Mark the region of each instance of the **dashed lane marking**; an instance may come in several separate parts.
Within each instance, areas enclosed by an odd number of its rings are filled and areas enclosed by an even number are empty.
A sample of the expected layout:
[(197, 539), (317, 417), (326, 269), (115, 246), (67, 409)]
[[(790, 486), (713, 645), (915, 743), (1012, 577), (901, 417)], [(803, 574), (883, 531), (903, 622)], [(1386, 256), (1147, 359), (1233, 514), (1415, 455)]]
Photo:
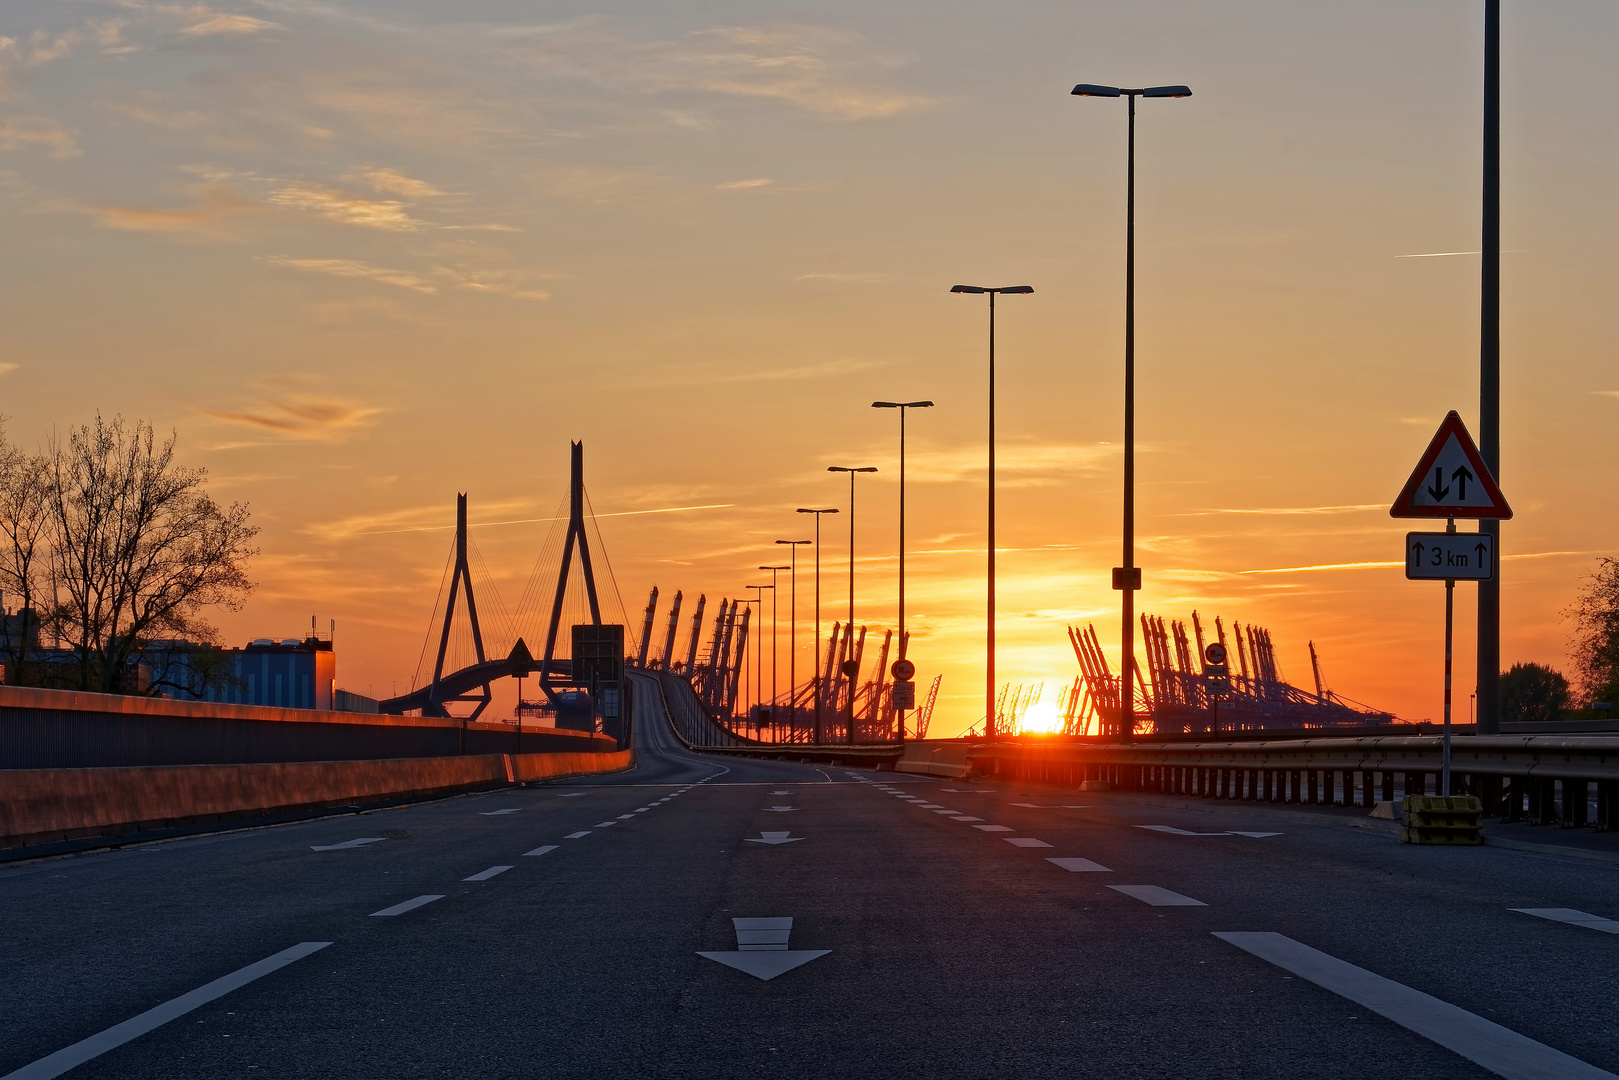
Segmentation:
[(371, 917), (391, 917), (403, 914), (444, 898), (444, 894), (426, 894), (375, 912), (371, 913)]
[(994, 824), (978, 824), (973, 826), (976, 829), (987, 832), (1012, 832), (1016, 831), (1010, 827)]
[(952, 820), (965, 823), (982, 822), (982, 818), (960, 814), (952, 815)]
[(597, 823), (593, 828), (604, 828), (616, 825), (617, 821), (604, 821), (606, 822)]
[(1069, 872), (1112, 872), (1109, 868), (1088, 859), (1075, 857), (1048, 857), (1047, 861), (1052, 863)]
[(363, 837), (331, 845), (311, 845), (311, 851), (349, 850), (385, 840), (385, 837)]
[(1176, 907), (1209, 906), (1203, 902), (1155, 885), (1109, 885), (1107, 887), (1155, 907)]
[(191, 1011), (329, 946), (332, 942), (304, 942), (235, 971), (12, 1072), (0, 1080), (51, 1080), (98, 1056), (129, 1042)]
[(467, 877), (461, 880), (468, 882), (480, 882), (489, 880), (496, 876), (513, 868), (511, 865), (498, 865), (489, 868), (474, 875)]
[(1277, 832), (1241, 831), (1236, 830), (1221, 832), (1196, 832), (1165, 825), (1136, 825), (1137, 828), (1169, 835), (1201, 837), (1213, 837), (1237, 835), (1252, 838), (1262, 838), (1283, 835)]
[(571, 833), (566, 836), (565, 839), (578, 839), (590, 835), (590, 830), (584, 830)]
[(1053, 845), (1035, 838), (1019, 837), (1003, 837), (1002, 839), (1006, 842), (1020, 848), (1051, 848)]
[(512, 814), (519, 812), (519, 808), (507, 808), (486, 812), (480, 812), (480, 816), (500, 816)]
[(524, 853), (524, 857), (541, 856), (557, 849), (558, 845), (544, 845)]
[(1510, 910), (1554, 921), (1587, 928), (1611, 934), (1619, 934), (1619, 922), (1573, 909), (1563, 908), (1512, 908)]
[(1615, 1075), (1439, 999), (1319, 951), (1282, 934), (1271, 932), (1214, 932), (1214, 936), (1374, 1012), (1509, 1080), (1619, 1080)]

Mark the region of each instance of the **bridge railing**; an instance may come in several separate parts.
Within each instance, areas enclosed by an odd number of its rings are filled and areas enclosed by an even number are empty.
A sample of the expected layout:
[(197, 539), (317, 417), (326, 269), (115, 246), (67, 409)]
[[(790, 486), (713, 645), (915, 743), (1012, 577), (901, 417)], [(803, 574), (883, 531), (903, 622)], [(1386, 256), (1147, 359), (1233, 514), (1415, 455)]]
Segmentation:
[[(987, 743), (968, 754), (975, 774), (1075, 786), (1098, 781), (1116, 789), (1219, 799), (1369, 808), (1408, 794), (1436, 794), (1441, 772), (1441, 739), (1435, 736), (1384, 736), (1364, 738), (1316, 738), (1280, 741), (1180, 742), (1145, 744)], [(1479, 796), (1488, 816), (1507, 820), (1619, 831), (1619, 737), (1537, 736), (1472, 736), (1452, 740), (1452, 793)]]

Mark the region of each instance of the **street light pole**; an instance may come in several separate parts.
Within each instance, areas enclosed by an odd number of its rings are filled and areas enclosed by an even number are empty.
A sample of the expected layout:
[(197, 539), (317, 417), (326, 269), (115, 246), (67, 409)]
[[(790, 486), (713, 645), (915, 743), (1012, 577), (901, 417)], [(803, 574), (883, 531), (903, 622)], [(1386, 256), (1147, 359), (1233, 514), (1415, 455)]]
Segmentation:
[(1181, 85), (1130, 89), (1079, 83), (1071, 92), (1073, 96), (1128, 98), (1127, 175), (1127, 240), (1125, 298), (1124, 391), (1123, 566), (1114, 571), (1114, 586), (1122, 595), (1119, 737), (1125, 742), (1132, 742), (1135, 725), (1134, 700), (1134, 592), (1137, 588), (1134, 552), (1135, 511), (1135, 333), (1134, 288), (1135, 124), (1136, 98), (1180, 98), (1192, 96), (1190, 89)]
[(794, 703), (796, 687), (796, 546), (811, 544), (811, 540), (775, 540), (776, 544), (789, 546), (791, 553), (790, 566), (790, 597), (789, 674), (788, 714), (790, 741), (796, 734), (796, 716)]
[[(757, 706), (763, 696), (762, 667), (763, 649), (756, 646), (755, 651), (754, 705)], [(748, 585), (744, 588), (757, 590), (755, 602), (759, 605), (756, 609), (761, 615), (759, 630), (757, 636), (762, 644), (763, 632), (763, 620), (762, 591), (766, 589), (774, 589), (774, 585)], [(750, 717), (754, 716), (753, 711), (750, 707)]]
[[(878, 472), (877, 467), (842, 467), (832, 466), (827, 471), (848, 473), (850, 481), (849, 561), (848, 585), (849, 589), (849, 607), (848, 622), (845, 629), (846, 641), (852, 632), (855, 619), (855, 474)], [(849, 680), (847, 742), (852, 745), (855, 741), (855, 686), (854, 677), (847, 676)]]
[(995, 529), (996, 525), (995, 438), (995, 294), (1031, 294), (1033, 287), (1021, 286), (993, 288), (957, 284), (950, 289), (952, 293), (987, 294), (989, 298), (988, 453), (987, 574), (985, 740), (992, 740), (996, 735), (995, 694), (996, 550)]
[[(744, 653), (739, 659), (740, 669), (743, 676), (744, 687), (743, 700), (747, 700), (749, 695), (746, 690), (748, 678)], [(757, 593), (755, 598), (738, 598), (737, 603), (758, 604), (762, 619), (762, 600)], [(745, 715), (751, 720), (751, 709), (745, 711)], [(744, 649), (748, 646), (748, 642), (744, 640), (742, 644)], [(734, 723), (735, 718), (733, 701), (732, 719)], [(757, 657), (759, 651), (755, 643), (754, 648)], [(744, 586), (744, 588), (758, 588), (758, 586)], [(743, 726), (748, 727), (745, 719)]]
[(785, 564), (780, 566), (761, 566), (757, 569), (772, 571), (772, 655), (771, 708), (770, 713), (773, 732), (777, 732), (777, 703), (778, 691), (777, 668), (779, 648), (778, 641), (778, 629), (779, 625), (778, 612), (779, 606), (778, 571), (789, 569)]
[[(1496, 482), (1500, 477), (1500, 0), (1486, 0), (1485, 7), (1481, 270), (1480, 453)], [(1477, 734), (1499, 734), (1500, 613), (1500, 572), (1479, 583), (1477, 615)], [(1498, 568), (1501, 553), (1499, 520), (1482, 520), (1479, 531), (1493, 534)]]
[(814, 539), (815, 557), (815, 583), (814, 590), (815, 630), (813, 655), (815, 666), (813, 702), (816, 739), (820, 742), (823, 722), (822, 697), (822, 681), (820, 675), (820, 633), (821, 625), (820, 602), (820, 585), (821, 515), (839, 513), (837, 508), (798, 508), (796, 512), (815, 515), (815, 535)]
[[(905, 547), (906, 413), (908, 409), (933, 407), (932, 401), (895, 402), (880, 402), (872, 402), (872, 408), (895, 408), (899, 410), (900, 420), (900, 468), (898, 534), (898, 633), (899, 637), (898, 656), (901, 661), (907, 657), (907, 642), (905, 628)], [(898, 739), (902, 744), (905, 739), (905, 723), (904, 710), (896, 709)]]

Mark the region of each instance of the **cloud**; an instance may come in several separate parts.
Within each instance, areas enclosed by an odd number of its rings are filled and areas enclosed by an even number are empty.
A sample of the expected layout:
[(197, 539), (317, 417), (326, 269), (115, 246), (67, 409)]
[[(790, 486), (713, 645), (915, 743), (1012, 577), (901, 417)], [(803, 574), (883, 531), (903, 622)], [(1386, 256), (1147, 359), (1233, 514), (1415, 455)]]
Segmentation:
[(181, 35), (194, 37), (224, 35), (248, 35), (270, 30), (285, 29), (278, 24), (246, 15), (238, 14), (215, 14), (180, 30)]
[(0, 150), (44, 150), (51, 158), (64, 159), (81, 155), (76, 135), (55, 120), (48, 117), (33, 115), (13, 114), (0, 117)]
[[(1017, 487), (1043, 486), (1057, 482), (1058, 477), (1065, 474), (1099, 472), (1122, 451), (1116, 444), (1004, 443), (996, 448), (997, 483), (1002, 486)], [(911, 449), (907, 456), (907, 477), (909, 481), (951, 483), (982, 478), (987, 466), (984, 450), (978, 448), (924, 449)], [(883, 472), (898, 472), (898, 457), (873, 459)]]
[(1177, 516), (1247, 515), (1264, 516), (1300, 516), (1331, 515), (1386, 510), (1386, 504), (1351, 504), (1331, 506), (1300, 507), (1236, 508), (1221, 508), (1188, 512)]
[(312, 212), (328, 219), (355, 226), (392, 231), (416, 231), (423, 223), (410, 217), (404, 203), (394, 200), (370, 200), (334, 189), (304, 184), (292, 184), (272, 192), (268, 202), (279, 207)]
[(688, 384), (694, 381), (715, 384), (725, 384), (767, 381), (789, 381), (840, 376), (883, 366), (884, 362), (851, 358), (826, 361), (814, 364), (778, 367), (760, 366), (746, 370), (712, 374), (687, 372), (679, 376), (679, 381)]
[(744, 190), (773, 185), (776, 181), (771, 178), (755, 178), (725, 182), (716, 185), (718, 190)]
[(892, 280), (890, 275), (872, 272), (854, 273), (826, 272), (812, 272), (797, 276), (796, 281), (824, 281), (836, 283), (857, 284), (869, 284)]
[(356, 260), (340, 259), (302, 259), (283, 256), (271, 256), (266, 260), (272, 265), (340, 277), (370, 280), (427, 294), (435, 293), (438, 289), (432, 282), (412, 272), (379, 267)]
[(224, 236), (221, 226), (230, 219), (261, 212), (260, 207), (245, 198), (227, 185), (214, 183), (190, 188), (194, 201), (190, 206), (167, 208), (133, 206), (121, 204), (104, 204), (87, 207), (89, 211), (98, 214), (104, 226), (120, 230), (158, 232), (185, 232), (216, 236)]
[(415, 179), (395, 170), (386, 168), (370, 168), (360, 170), (358, 175), (371, 185), (374, 189), (410, 199), (421, 199), (442, 196), (443, 192), (427, 182)]
[(236, 410), (197, 408), (199, 414), (227, 423), (256, 429), (299, 441), (335, 441), (354, 429), (369, 426), (371, 419), (382, 412), (381, 408), (361, 405), (339, 399), (306, 394), (293, 394), (277, 399), (263, 399), (243, 409)]
[(880, 50), (856, 32), (822, 26), (714, 27), (669, 40), (635, 40), (606, 29), (602, 20), (584, 20), (574, 23), (503, 31), (511, 53), (543, 76), (590, 82), (610, 94), (670, 95), (679, 94), (776, 101), (829, 120), (856, 121), (901, 115), (933, 104), (930, 99), (889, 86), (887, 73), (905, 65), (910, 58)]
[(1592, 392), (1598, 395), (1619, 398), (1619, 390), (1603, 390)]
[(581, 166), (550, 171), (542, 181), (552, 197), (599, 206), (619, 205), (639, 201), (664, 183), (664, 178), (649, 172), (637, 170), (617, 170), (588, 166)]
[(6, 362), (0, 362), (0, 379), (19, 369), (20, 365), (16, 363)]
[(450, 281), (453, 288), (463, 291), (486, 293), (530, 300), (549, 300), (551, 295), (548, 291), (526, 285), (522, 272), (516, 271), (481, 269), (468, 269), (463, 267), (439, 266), (433, 272)]

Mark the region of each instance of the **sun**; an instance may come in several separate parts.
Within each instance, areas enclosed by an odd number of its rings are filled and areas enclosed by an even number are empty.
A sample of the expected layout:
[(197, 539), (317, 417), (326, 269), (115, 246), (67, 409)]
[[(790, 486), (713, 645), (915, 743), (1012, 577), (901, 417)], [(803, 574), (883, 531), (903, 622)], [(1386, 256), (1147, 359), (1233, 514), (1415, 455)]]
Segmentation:
[(1057, 705), (1053, 702), (1039, 701), (1028, 707), (1022, 718), (1019, 727), (1022, 732), (1033, 733), (1056, 733), (1061, 731), (1063, 726), (1063, 718)]

